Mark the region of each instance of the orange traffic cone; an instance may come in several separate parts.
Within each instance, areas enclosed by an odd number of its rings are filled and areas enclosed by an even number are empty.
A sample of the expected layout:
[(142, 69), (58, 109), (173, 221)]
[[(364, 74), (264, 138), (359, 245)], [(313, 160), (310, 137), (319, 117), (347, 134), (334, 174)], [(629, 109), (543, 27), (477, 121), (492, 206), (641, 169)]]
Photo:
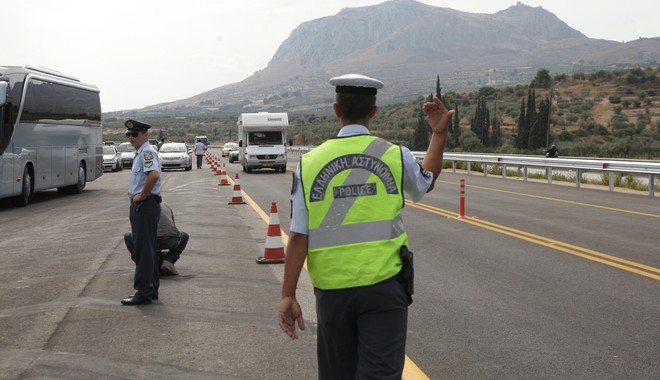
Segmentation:
[(231, 201), (227, 204), (243, 204), (247, 203), (243, 201), (242, 194), (240, 186), (239, 178), (239, 174), (237, 173), (236, 172), (234, 183)]
[(276, 202), (272, 202), (268, 228), (267, 231), (267, 235), (265, 243), (265, 251), (264, 256), (256, 259), (257, 263), (262, 264), (269, 264), (284, 263), (285, 259), (285, 255), (278, 215)]
[(223, 169), (219, 169), (217, 170), (221, 171), (218, 185), (220, 186), (224, 186), (229, 185), (229, 183), (226, 175), (226, 171)]

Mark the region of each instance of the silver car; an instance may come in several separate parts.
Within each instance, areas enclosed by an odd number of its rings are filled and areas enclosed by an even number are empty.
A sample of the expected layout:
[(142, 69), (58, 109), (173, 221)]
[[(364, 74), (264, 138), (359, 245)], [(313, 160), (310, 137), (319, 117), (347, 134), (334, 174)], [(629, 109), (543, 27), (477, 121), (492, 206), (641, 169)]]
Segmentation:
[(121, 156), (115, 145), (103, 145), (103, 170), (112, 170), (113, 172), (122, 171), (123, 167)]
[(117, 146), (117, 148), (121, 155), (122, 162), (123, 168), (128, 168), (132, 167), (133, 160), (135, 155), (135, 148), (129, 143), (122, 143)]
[(231, 152), (235, 147), (238, 148), (238, 144), (236, 143), (230, 143), (232, 142), (224, 144), (222, 151), (222, 157), (227, 157), (231, 155)]
[(231, 163), (238, 162), (239, 154), (239, 148), (237, 144), (235, 147), (233, 147), (229, 155), (229, 162)]
[(192, 169), (192, 149), (187, 147), (186, 143), (164, 143), (160, 148), (159, 153), (160, 163), (163, 170), (168, 169), (184, 169), (188, 171)]

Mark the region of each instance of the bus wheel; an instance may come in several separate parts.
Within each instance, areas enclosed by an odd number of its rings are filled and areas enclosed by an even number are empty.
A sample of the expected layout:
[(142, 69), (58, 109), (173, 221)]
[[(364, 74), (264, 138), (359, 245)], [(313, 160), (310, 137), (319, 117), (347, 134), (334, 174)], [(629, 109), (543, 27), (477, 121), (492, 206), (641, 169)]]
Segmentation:
[(57, 189), (60, 194), (78, 194), (82, 193), (86, 183), (86, 177), (85, 166), (81, 163), (79, 167), (78, 174), (77, 183), (72, 185), (61, 187)]
[(15, 206), (23, 207), (27, 205), (33, 198), (33, 182), (32, 175), (27, 166), (24, 170), (22, 182), (22, 190), (21, 194), (13, 198), (13, 202)]
[(78, 194), (82, 193), (85, 187), (86, 183), (86, 173), (84, 165), (81, 163), (79, 167), (78, 174), (78, 180), (76, 184), (70, 186), (70, 192), (73, 194)]

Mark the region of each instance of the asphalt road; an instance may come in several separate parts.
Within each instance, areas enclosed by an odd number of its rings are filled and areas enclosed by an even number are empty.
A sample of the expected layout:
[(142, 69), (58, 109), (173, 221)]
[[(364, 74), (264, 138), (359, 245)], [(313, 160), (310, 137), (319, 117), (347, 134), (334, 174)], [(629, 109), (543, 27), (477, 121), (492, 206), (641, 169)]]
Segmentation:
[[(224, 160), (231, 180), (237, 172), (247, 205), (228, 205), (233, 186), (218, 186), (219, 179), (209, 169), (165, 172), (163, 198), (173, 207), (178, 225), (192, 237), (177, 267), (182, 275), (161, 280), (160, 300), (146, 307), (122, 307), (118, 300), (131, 294), (133, 267), (121, 237), (129, 228), (126, 189), (129, 172), (107, 173), (77, 196), (61, 196), (54, 192), (39, 193), (34, 203), (23, 209), (0, 205), (0, 379), (53, 378), (118, 378), (310, 379), (316, 377), (314, 304), (311, 287), (305, 278), (299, 289), (308, 328), (298, 341), (292, 341), (279, 330), (276, 320), (282, 265), (256, 265), (255, 258), (262, 255), (270, 204), (276, 202), (285, 242), (289, 224), (291, 175), (265, 171), (248, 174)], [(657, 236), (660, 226), (660, 200), (643, 194), (613, 193), (601, 190), (443, 172), (434, 190), (418, 204), (407, 203), (403, 213), (416, 263), (416, 293), (409, 317), (406, 379), (643, 379), (660, 378), (660, 251)], [(466, 178), (466, 217), (459, 218), (459, 178)]]

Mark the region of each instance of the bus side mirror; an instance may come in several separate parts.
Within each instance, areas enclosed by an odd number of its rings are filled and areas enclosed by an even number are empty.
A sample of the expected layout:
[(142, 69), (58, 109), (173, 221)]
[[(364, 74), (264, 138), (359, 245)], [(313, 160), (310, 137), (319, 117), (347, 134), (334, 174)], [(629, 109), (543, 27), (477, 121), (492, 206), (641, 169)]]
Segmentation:
[(239, 147), (243, 147), (243, 143), (242, 140), (239, 140)]
[(0, 107), (5, 105), (7, 99), (7, 95), (8, 83), (3, 81), (0, 81)]

